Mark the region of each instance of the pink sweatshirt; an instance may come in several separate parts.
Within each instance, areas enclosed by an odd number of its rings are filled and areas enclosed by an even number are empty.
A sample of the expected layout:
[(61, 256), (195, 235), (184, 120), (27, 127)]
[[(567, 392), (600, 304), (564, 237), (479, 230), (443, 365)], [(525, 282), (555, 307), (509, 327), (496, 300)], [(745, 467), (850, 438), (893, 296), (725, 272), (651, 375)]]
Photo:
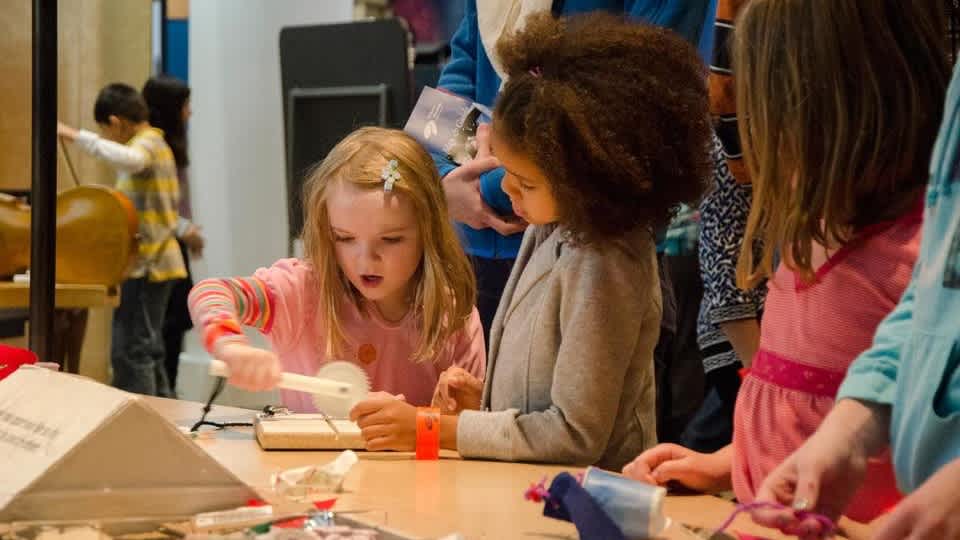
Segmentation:
[[(201, 332), (209, 351), (218, 339), (246, 340), (241, 333), (224, 332), (224, 327), (237, 327), (241, 324), (255, 327), (267, 337), (284, 370), (313, 376), (324, 363), (334, 359), (326, 357), (324, 322), (318, 314), (319, 300), (311, 266), (297, 259), (282, 259), (269, 268), (261, 268), (250, 278), (209, 279), (198, 283), (190, 293), (189, 306), (194, 323)], [(475, 308), (464, 328), (452, 336), (436, 359), (417, 363), (409, 359), (419, 341), (418, 321), (412, 310), (405, 319), (395, 323), (385, 321), (374, 309), (362, 314), (352, 302), (345, 299), (340, 317), (348, 342), (344, 359), (362, 366), (369, 376), (372, 390), (404, 395), (410, 404), (429, 405), (440, 373), (454, 365), (460, 366), (480, 379), (484, 378), (486, 361), (482, 328)], [(281, 390), (283, 404), (295, 412), (315, 412), (310, 395), (301, 392)]]

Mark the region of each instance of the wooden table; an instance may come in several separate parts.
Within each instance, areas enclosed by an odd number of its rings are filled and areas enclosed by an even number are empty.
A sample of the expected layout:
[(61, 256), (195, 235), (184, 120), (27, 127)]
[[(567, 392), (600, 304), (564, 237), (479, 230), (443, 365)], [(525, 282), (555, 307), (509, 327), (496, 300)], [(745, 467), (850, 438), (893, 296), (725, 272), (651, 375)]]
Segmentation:
[[(360, 459), (346, 479), (336, 507), (342, 510), (375, 510), (369, 514), (375, 522), (386, 513), (386, 524), (390, 529), (425, 538), (438, 538), (458, 531), (465, 539), (551, 538), (577, 538), (575, 529), (571, 524), (542, 517), (542, 506), (523, 500), (523, 493), (531, 483), (576, 468), (559, 466), (462, 460), (454, 453), (444, 453), (441, 460), (433, 462), (415, 461), (410, 453), (385, 453), (359, 452)], [(245, 482), (268, 497), (270, 475), (284, 469), (329, 462), (338, 452), (262, 451), (249, 428), (222, 430), (209, 439), (197, 439), (196, 443)], [(733, 509), (732, 503), (710, 496), (681, 496), (669, 495), (664, 512), (673, 520), (689, 526), (712, 528), (722, 523)], [(158, 398), (144, 399), (164, 416), (178, 426), (190, 426), (199, 418), (202, 404)], [(221, 421), (249, 421), (255, 412), (231, 407), (215, 407), (209, 418)], [(739, 516), (732, 529), (773, 539), (784, 538), (776, 532), (756, 526), (746, 516)], [(681, 540), (697, 539), (678, 524), (667, 529), (663, 538)]]
[[(119, 294), (117, 289), (111, 289), (102, 285), (57, 284), (55, 292), (55, 305), (57, 309), (104, 307), (116, 307), (119, 303)], [(29, 308), (30, 283), (10, 282), (0, 282), (0, 308)]]
[[(108, 307), (116, 307), (119, 303), (119, 289), (115, 287), (109, 288), (103, 285), (83, 284), (69, 284), (57, 283), (55, 291), (55, 334), (53, 358), (43, 360), (60, 363), (64, 370), (76, 374), (79, 370), (81, 351), (86, 330), (89, 308)], [(0, 282), (0, 308), (28, 308), (30, 303), (30, 284), (18, 282)]]

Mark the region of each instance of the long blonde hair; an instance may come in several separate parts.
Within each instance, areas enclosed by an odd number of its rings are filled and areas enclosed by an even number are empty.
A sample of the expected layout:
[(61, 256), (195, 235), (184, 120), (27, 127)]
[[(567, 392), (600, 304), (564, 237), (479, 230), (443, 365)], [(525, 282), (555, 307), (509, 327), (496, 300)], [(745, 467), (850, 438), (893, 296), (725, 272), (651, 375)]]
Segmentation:
[[(737, 101), (745, 161), (753, 180), (753, 199), (738, 267), (738, 284), (750, 288), (772, 273), (775, 251), (784, 254), (783, 262), (807, 280), (814, 278), (811, 258), (813, 241), (825, 246), (848, 243), (854, 230), (899, 216), (913, 203), (926, 183), (929, 158), (940, 120), (949, 73), (944, 46), (942, 1), (924, 0), (754, 0), (744, 9), (736, 25), (734, 56)], [(764, 243), (759, 261), (752, 248), (758, 240)]]
[(470, 316), (476, 299), (476, 286), (472, 269), (452, 227), (437, 171), (428, 153), (412, 138), (401, 131), (367, 126), (353, 132), (336, 145), (327, 156), (309, 175), (304, 187), (304, 205), (305, 221), (303, 235), (306, 259), (313, 267), (322, 302), (318, 312), (325, 322), (327, 355), (334, 357), (343, 353), (348, 341), (339, 315), (343, 302), (352, 302), (363, 313), (362, 297), (342, 272), (335, 256), (334, 241), (326, 205), (331, 186), (337, 182), (347, 182), (363, 189), (384, 190), (382, 171), (390, 160), (398, 161), (400, 179), (393, 185), (393, 192), (406, 197), (413, 203), (423, 250), (423, 260), (413, 279), (417, 279), (413, 307), (419, 320), (421, 339), (411, 359), (417, 362), (436, 357), (452, 334), (460, 330)]

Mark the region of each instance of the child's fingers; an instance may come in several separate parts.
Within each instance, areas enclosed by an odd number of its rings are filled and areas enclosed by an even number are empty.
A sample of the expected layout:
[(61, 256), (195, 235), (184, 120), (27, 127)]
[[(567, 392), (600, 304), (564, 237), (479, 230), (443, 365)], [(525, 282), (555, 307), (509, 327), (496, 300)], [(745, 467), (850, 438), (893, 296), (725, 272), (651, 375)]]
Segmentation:
[(460, 174), (457, 175), (462, 179), (476, 179), (481, 175), (492, 170), (499, 168), (501, 166), (500, 161), (493, 157), (484, 157), (482, 158), (476, 158), (467, 162), (460, 166), (457, 170)]
[[(793, 475), (788, 473), (775, 470), (763, 483), (757, 493), (756, 502), (773, 502), (790, 506), (794, 499), (794, 488)], [(797, 522), (794, 511), (790, 509), (759, 508), (751, 511), (751, 518), (757, 523), (768, 527), (781, 529)]]
[(656, 485), (656, 482), (650, 473), (652, 472), (645, 462), (639, 459), (636, 459), (625, 466), (622, 471), (625, 476), (632, 479), (650, 484)]
[(446, 410), (452, 413), (456, 411), (458, 406), (457, 400), (453, 398), (449, 398), (446, 403), (446, 407), (445, 405)]
[(495, 230), (502, 235), (507, 236), (525, 231), (528, 225), (527, 222), (519, 218), (515, 218), (505, 219), (497, 215), (492, 210), (488, 213), (485, 213), (487, 225)]
[(378, 451), (391, 450), (395, 448), (393, 437), (379, 437), (365, 441), (365, 449), (369, 451)]
[(879, 529), (874, 536), (875, 540), (893, 540), (897, 539), (910, 538), (910, 534), (917, 519), (915, 513), (906, 505), (900, 505), (879, 525)]
[(635, 461), (641, 461), (647, 465), (650, 470), (655, 470), (663, 463), (674, 460), (684, 458), (691, 454), (690, 450), (678, 445), (670, 443), (663, 443), (645, 451), (638, 456)]
[(368, 441), (379, 438), (384, 438), (390, 436), (393, 430), (391, 426), (386, 424), (374, 424), (361, 428), (361, 434), (364, 440)]
[(476, 136), (476, 148), (477, 146), (476, 158), (479, 159), (485, 158), (491, 155), (490, 136), (490, 124), (481, 124), (477, 125)]
[(375, 413), (380, 411), (389, 401), (385, 398), (381, 398), (379, 399), (368, 399), (356, 404), (350, 411), (350, 420), (359, 423)]
[(651, 475), (657, 484), (662, 485), (670, 481), (675, 481), (689, 487), (696, 486), (699, 482), (697, 481), (698, 477), (702, 475), (702, 471), (698, 470), (695, 464), (688, 458), (681, 458), (668, 461), (662, 462), (653, 468)]
[(432, 397), (430, 406), (436, 408), (442, 408), (444, 401), (441, 395), (438, 387), (434, 392)]
[(464, 390), (474, 390), (482, 388), (482, 384), (480, 380), (468, 373), (464, 372), (464, 373), (451, 376), (448, 380), (448, 385), (457, 389)]

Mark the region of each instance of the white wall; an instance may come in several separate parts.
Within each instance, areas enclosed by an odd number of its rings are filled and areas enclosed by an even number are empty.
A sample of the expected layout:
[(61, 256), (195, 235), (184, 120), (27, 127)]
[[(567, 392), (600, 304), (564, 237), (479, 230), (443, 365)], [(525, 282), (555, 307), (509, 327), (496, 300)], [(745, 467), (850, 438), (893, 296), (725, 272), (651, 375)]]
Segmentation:
[[(352, 0), (204, 0), (191, 3), (189, 45), (193, 116), (190, 123), (191, 192), (195, 216), (206, 232), (208, 246), (205, 260), (196, 266), (199, 275), (226, 275), (245, 274), (286, 255), (287, 226), (280, 71), (279, 66), (279, 30), (285, 26), (349, 21), (352, 17)], [(335, 54), (335, 51), (317, 51), (317, 54)]]
[[(353, 0), (201, 0), (190, 4), (189, 56), (192, 115), (189, 128), (191, 165), (190, 182), (194, 219), (203, 228), (207, 241), (204, 259), (193, 262), (195, 279), (213, 276), (246, 275), (287, 255), (287, 224), (279, 48), (279, 30), (286, 26), (350, 21), (353, 15)], [(206, 358), (193, 331), (187, 340), (183, 363), (206, 363)], [(184, 365), (182, 390), (195, 386), (197, 370)], [(196, 399), (192, 392), (182, 391), (183, 398)], [(335, 54), (335, 51), (317, 51), (317, 54)]]

